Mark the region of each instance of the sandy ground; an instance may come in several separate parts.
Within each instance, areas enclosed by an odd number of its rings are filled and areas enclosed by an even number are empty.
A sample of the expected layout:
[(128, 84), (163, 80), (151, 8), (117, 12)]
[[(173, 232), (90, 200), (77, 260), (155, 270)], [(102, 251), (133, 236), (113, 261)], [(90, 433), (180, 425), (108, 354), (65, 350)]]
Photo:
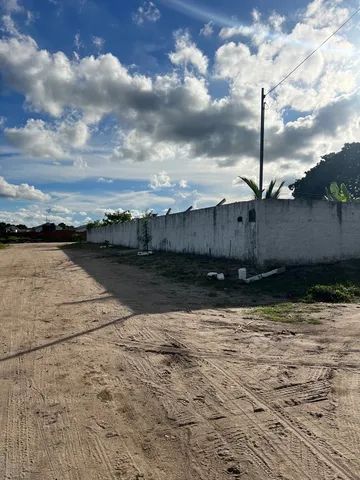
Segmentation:
[(290, 326), (251, 320), (243, 308), (215, 309), (202, 291), (173, 284), (86, 250), (64, 252), (54, 244), (28, 244), (0, 251), (0, 321), (0, 479), (13, 480), (173, 479), (190, 480), (256, 479), (323, 480), (360, 478), (360, 364), (359, 359), (360, 311), (357, 305), (324, 309), (321, 325)]

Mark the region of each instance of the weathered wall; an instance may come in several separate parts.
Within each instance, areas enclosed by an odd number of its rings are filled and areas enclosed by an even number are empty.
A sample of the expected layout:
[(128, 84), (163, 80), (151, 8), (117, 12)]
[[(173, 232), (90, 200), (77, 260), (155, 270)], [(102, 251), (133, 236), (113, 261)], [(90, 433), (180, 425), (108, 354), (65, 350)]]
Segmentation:
[(343, 259), (360, 257), (360, 204), (344, 204), (325, 201), (287, 200), (271, 200), (269, 201), (257, 202), (257, 220), (258, 234), (257, 255), (258, 263), (281, 264), (297, 264), (324, 263)]
[[(193, 253), (209, 255), (220, 257), (222, 256), (241, 259), (245, 261), (254, 261), (256, 254), (256, 224), (249, 222), (249, 211), (255, 209), (255, 202), (239, 202), (231, 204), (196, 210), (185, 213), (178, 213), (149, 219), (147, 223), (150, 240), (149, 249)], [(144, 248), (145, 220), (135, 220), (127, 223), (92, 229), (88, 234), (88, 241), (96, 243), (104, 242), (106, 240), (113, 244), (139, 248)]]
[[(88, 241), (98, 243), (108, 240), (110, 243), (137, 248), (144, 248), (144, 235), (146, 227), (150, 238), (149, 249), (202, 254), (218, 257), (222, 256), (241, 260), (245, 263), (272, 264), (303, 264), (329, 262), (343, 259), (360, 257), (360, 204), (339, 204), (323, 201), (266, 200), (262, 201), (240, 202), (149, 219), (148, 224), (143, 220), (136, 220), (123, 224), (93, 229), (88, 233)], [(252, 221), (255, 211), (256, 221)]]

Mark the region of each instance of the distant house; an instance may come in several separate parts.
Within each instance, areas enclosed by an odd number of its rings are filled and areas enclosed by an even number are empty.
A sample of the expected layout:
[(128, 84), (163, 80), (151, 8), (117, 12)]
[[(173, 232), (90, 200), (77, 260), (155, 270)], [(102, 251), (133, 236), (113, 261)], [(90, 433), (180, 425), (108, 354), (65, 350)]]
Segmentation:
[(19, 231), (19, 229), (14, 225), (10, 225), (6, 227), (5, 232), (8, 233), (18, 233)]
[(53, 223), (47, 222), (43, 224), (36, 227), (33, 227), (32, 231), (40, 233), (45, 232), (52, 232), (56, 231), (56, 225)]

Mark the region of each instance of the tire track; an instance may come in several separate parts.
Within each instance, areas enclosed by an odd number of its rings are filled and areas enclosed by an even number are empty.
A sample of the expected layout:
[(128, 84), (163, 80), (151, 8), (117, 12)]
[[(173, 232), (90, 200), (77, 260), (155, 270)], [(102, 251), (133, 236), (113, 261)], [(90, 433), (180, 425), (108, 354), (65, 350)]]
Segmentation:
[[(210, 393), (208, 385), (213, 385), (210, 380), (207, 385), (204, 381), (203, 372), (199, 373), (197, 367), (192, 369), (189, 379), (191, 379), (191, 385), (186, 385), (197, 398), (204, 397), (211, 397), (214, 403), (183, 401), (179, 402), (176, 398), (184, 396), (184, 392), (176, 388), (174, 383), (178, 386), (180, 382), (175, 382), (163, 389), (160, 399), (171, 420), (177, 423), (179, 427), (190, 426), (195, 436), (198, 424), (207, 426), (207, 437), (215, 435), (214, 442), (206, 442), (205, 458), (210, 458), (216, 453), (231, 465), (231, 458), (237, 459), (234, 463), (254, 465), (268, 478), (272, 478), (272, 473), (276, 468), (274, 461), (280, 450), (295, 470), (299, 479), (311, 478), (306, 471), (293, 461), (281, 446), (277, 444), (275, 453), (274, 446), (274, 438), (270, 438), (267, 429), (262, 427), (253, 417), (253, 411), (240, 406), (238, 401), (229, 400), (224, 393), (220, 398), (218, 388)], [(146, 378), (154, 378), (151, 384), (157, 384), (161, 381), (157, 379), (158, 371), (155, 367), (151, 367), (151, 357), (137, 357), (134, 362), (143, 364), (143, 370), (141, 376), (146, 375)], [(240, 416), (245, 424), (241, 428), (233, 426), (234, 420)], [(233, 404), (233, 409), (224, 416), (218, 413), (224, 413), (224, 405)], [(251, 436), (255, 447), (249, 443), (249, 426), (257, 432)], [(259, 471), (253, 470), (254, 479), (258, 477)], [(260, 451), (256, 445), (260, 443), (264, 444)], [(221, 455), (223, 451), (232, 452), (227, 455)], [(239, 441), (241, 437), (244, 441), (239, 447)]]
[(267, 409), (285, 426), (320, 459), (334, 471), (339, 475), (348, 480), (358, 480), (358, 477), (351, 470), (335, 461), (332, 459), (331, 454), (324, 452), (312, 441), (300, 431), (300, 429), (290, 422), (290, 420), (283, 415), (270, 404), (264, 400), (261, 396), (252, 390), (242, 382), (238, 380), (218, 365), (211, 361), (207, 360), (207, 361), (212, 367), (216, 369), (223, 375), (233, 382), (240, 386), (253, 401), (261, 406), (264, 410)]

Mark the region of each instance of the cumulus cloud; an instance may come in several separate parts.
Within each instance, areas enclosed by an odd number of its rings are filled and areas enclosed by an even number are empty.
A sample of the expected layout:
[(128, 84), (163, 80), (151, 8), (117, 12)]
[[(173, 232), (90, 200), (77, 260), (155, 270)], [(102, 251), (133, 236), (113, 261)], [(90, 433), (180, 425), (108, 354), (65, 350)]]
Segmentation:
[(0, 176), (0, 197), (19, 199), (33, 200), (38, 201), (42, 201), (49, 200), (50, 196), (37, 189), (33, 186), (28, 185), (27, 183), (23, 183), (18, 185), (9, 183), (3, 178), (5, 177)]
[(182, 178), (179, 182), (179, 187), (182, 188), (186, 188), (188, 187), (188, 183), (187, 180), (183, 179)]
[(138, 7), (137, 11), (133, 15), (133, 20), (137, 25), (141, 25), (146, 22), (150, 22), (154, 23), (160, 19), (161, 15), (160, 11), (152, 1), (145, 1), (142, 5)]
[(24, 127), (14, 128), (5, 128), (5, 135), (11, 144), (21, 149), (26, 153), (34, 157), (39, 157), (57, 159), (62, 159), (67, 157), (70, 149), (77, 149), (84, 146), (89, 136), (88, 126), (81, 121), (73, 122), (64, 121), (55, 127), (48, 126), (43, 120), (36, 119), (29, 119)]
[[(109, 115), (116, 117), (121, 125), (119, 140), (111, 156), (113, 162), (151, 161), (172, 162), (206, 162), (226, 166), (239, 164), (250, 170), (258, 154), (259, 110), (260, 87), (270, 88), (327, 36), (349, 13), (338, 0), (313, 0), (295, 23), (288, 27), (276, 12), (264, 19), (254, 10), (252, 23), (236, 33), (223, 30), (221, 36), (223, 43), (215, 52), (213, 72), (216, 78), (230, 85), (228, 93), (221, 98), (211, 95), (213, 76), (207, 75), (209, 60), (193, 41), (188, 32), (180, 31), (175, 34), (175, 47), (169, 57), (175, 67), (185, 66), (184, 73), (175, 68), (166, 73), (149, 76), (141, 75), (123, 65), (112, 53), (71, 59), (62, 52), (52, 53), (39, 47), (29, 36), (9, 34), (0, 39), (0, 68), (5, 85), (24, 95), (28, 108), (55, 117), (55, 124), (31, 119), (22, 127), (4, 129), (7, 139), (30, 155), (61, 159), (86, 146), (89, 136), (89, 127)], [(357, 47), (342, 30), (338, 35), (271, 95), (267, 97), (266, 124), (266, 158), (284, 168), (282, 162), (286, 156), (288, 166), (315, 161), (325, 148), (332, 149), (335, 141), (351, 141), (358, 138), (358, 110), (359, 60)], [(81, 120), (69, 126), (64, 117), (68, 111), (76, 111)], [(325, 11), (328, 6), (332, 12), (332, 22)], [(325, 113), (331, 112), (331, 124)], [(286, 113), (290, 114), (292, 121), (286, 120)]]
[(156, 190), (156, 189), (169, 188), (175, 186), (171, 183), (171, 179), (170, 177), (165, 170), (156, 174), (154, 174), (151, 179), (149, 186), (153, 189)]
[(169, 54), (169, 58), (174, 65), (181, 65), (186, 68), (192, 66), (200, 73), (205, 75), (208, 67), (208, 59), (201, 51), (191, 39), (189, 32), (179, 30), (175, 35), (175, 51)]

